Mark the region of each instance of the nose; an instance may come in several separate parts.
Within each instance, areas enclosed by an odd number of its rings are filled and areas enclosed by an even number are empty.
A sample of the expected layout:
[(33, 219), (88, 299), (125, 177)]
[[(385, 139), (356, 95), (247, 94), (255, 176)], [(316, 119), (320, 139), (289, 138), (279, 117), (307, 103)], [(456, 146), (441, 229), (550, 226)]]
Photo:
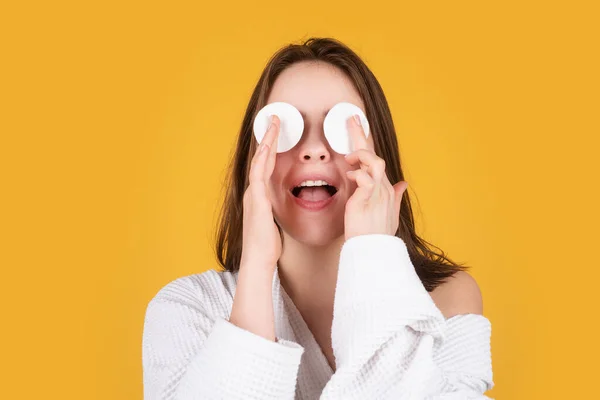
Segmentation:
[(330, 150), (322, 129), (316, 128), (312, 129), (306, 127), (301, 140), (298, 144), (299, 146), (298, 153), (299, 161), (304, 163), (317, 162), (327, 162), (330, 160), (331, 156)]

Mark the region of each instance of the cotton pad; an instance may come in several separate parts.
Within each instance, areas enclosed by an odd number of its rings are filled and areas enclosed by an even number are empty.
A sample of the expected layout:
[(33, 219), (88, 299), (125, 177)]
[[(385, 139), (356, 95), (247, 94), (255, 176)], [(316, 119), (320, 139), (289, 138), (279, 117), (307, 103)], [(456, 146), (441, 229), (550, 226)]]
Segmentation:
[(366, 136), (367, 138), (370, 130), (368, 121), (364, 113), (361, 108), (353, 104), (345, 102), (341, 102), (336, 104), (328, 113), (324, 121), (324, 134), (332, 149), (338, 153), (343, 154), (348, 154), (352, 152), (354, 148), (351, 142), (351, 138), (347, 126), (347, 120), (357, 113)]
[(304, 122), (300, 113), (295, 107), (288, 103), (282, 102), (275, 102), (267, 105), (258, 112), (255, 118), (253, 126), (254, 134), (259, 144), (260, 144), (266, 133), (269, 125), (269, 117), (276, 114), (280, 120), (280, 130), (278, 138), (277, 152), (279, 153), (288, 151), (292, 148), (300, 141), (304, 128)]

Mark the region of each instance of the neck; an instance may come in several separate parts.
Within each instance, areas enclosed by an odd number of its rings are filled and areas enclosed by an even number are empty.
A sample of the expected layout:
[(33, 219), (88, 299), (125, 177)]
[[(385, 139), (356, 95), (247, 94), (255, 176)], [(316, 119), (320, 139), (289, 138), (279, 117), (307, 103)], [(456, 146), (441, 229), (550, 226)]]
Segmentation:
[(344, 242), (344, 235), (340, 236), (325, 246), (314, 246), (296, 241), (284, 232), (284, 243), (281, 256), (278, 263), (279, 276), (282, 286), (298, 307), (319, 307), (323, 304), (333, 303), (338, 270), (339, 259), (341, 248)]

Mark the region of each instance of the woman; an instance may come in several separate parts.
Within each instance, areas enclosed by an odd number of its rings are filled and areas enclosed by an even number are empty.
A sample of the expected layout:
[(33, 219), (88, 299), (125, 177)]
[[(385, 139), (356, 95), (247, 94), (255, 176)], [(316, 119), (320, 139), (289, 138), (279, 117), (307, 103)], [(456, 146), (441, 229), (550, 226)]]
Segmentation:
[[(483, 393), (493, 387), (490, 349), (491, 323), (482, 314), (482, 298), (477, 284), (464, 267), (429, 249), (426, 241), (416, 235), (412, 211), (401, 167), (394, 126), (384, 94), (374, 75), (353, 51), (334, 39), (312, 39), (302, 44), (285, 46), (270, 59), (253, 93), (244, 118), (228, 180), (217, 241), (217, 254), (225, 272), (210, 271), (177, 279), (163, 287), (148, 305), (143, 336), (144, 398), (148, 399), (486, 399)], [(300, 140), (290, 151), (276, 153), (280, 121), (276, 115), (259, 146), (253, 135), (253, 120), (260, 109), (273, 102), (287, 102), (301, 111), (305, 126)], [(370, 122), (370, 135), (351, 117), (347, 123), (354, 149), (347, 157), (332, 150), (323, 133), (323, 120), (328, 110), (341, 101), (359, 105)], [(324, 180), (328, 187), (299, 188), (302, 182)]]

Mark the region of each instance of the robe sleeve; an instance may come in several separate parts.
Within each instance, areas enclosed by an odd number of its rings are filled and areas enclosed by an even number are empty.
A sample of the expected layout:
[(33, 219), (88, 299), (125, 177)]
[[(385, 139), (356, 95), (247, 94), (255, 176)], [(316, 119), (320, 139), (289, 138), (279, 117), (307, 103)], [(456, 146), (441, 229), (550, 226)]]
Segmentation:
[[(180, 278), (167, 285), (152, 299), (147, 307), (143, 333), (142, 350), (144, 400), (150, 400), (261, 399), (294, 399), (297, 377), (302, 354), (305, 350), (302, 346), (294, 342), (278, 338), (272, 341), (237, 326), (211, 311), (213, 305), (223, 301), (224, 294), (218, 288), (209, 286), (198, 288), (186, 283), (186, 278)], [(199, 296), (207, 300), (203, 302), (198, 301)]]
[(336, 371), (325, 387), (320, 398), (324, 400), (359, 399), (369, 398), (398, 400), (403, 399), (487, 399), (483, 392), (493, 387), (489, 346), (490, 321), (480, 315), (468, 314), (446, 320), (423, 285), (411, 262), (404, 242), (398, 237), (380, 234), (371, 234), (354, 237), (345, 242), (341, 251), (334, 305), (332, 329), (332, 345), (336, 363)]

